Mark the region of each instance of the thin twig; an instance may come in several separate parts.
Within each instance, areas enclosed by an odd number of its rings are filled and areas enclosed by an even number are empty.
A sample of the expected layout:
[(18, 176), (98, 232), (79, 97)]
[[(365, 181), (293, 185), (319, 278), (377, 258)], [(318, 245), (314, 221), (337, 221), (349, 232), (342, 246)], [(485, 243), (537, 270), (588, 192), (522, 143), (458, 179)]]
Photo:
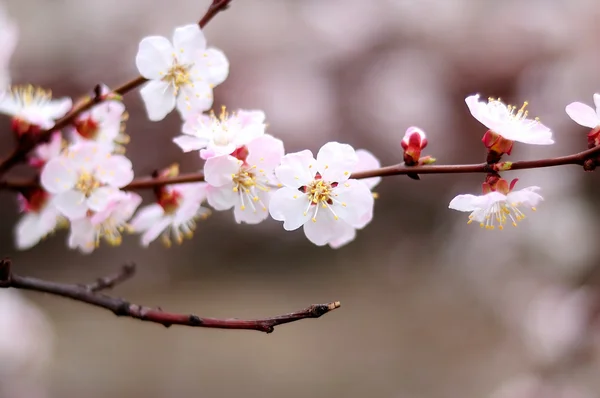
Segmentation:
[[(51, 129), (43, 131), (35, 135), (31, 135), (25, 139), (20, 140), (18, 146), (7, 157), (0, 161), (0, 177), (16, 165), (26, 160), (27, 154), (39, 144), (48, 141), (53, 131), (56, 131), (66, 127), (74, 121), (78, 115), (90, 109), (92, 106), (102, 102), (111, 96), (100, 96), (95, 95), (80, 102), (63, 117), (57, 120), (55, 124)], [(205, 27), (212, 19), (219, 12), (226, 9), (232, 0), (213, 0), (213, 1), (204, 15), (198, 22), (201, 28)], [(144, 77), (139, 76), (117, 87), (113, 91), (118, 94), (123, 95), (138, 87), (147, 81)]]
[(94, 282), (86, 285), (82, 285), (87, 291), (95, 293), (105, 290), (109, 290), (122, 283), (134, 276), (136, 271), (136, 267), (134, 263), (130, 263), (122, 266), (119, 271), (111, 275), (99, 278)]
[[(9, 259), (0, 260), (0, 288), (13, 288), (41, 292), (67, 298), (111, 311), (118, 316), (133, 318), (143, 321), (161, 324), (166, 327), (174, 325), (208, 328), (248, 330), (254, 330), (269, 333), (273, 332), (276, 326), (309, 318), (318, 318), (327, 313), (340, 307), (340, 301), (312, 305), (304, 309), (290, 313), (262, 319), (246, 320), (233, 318), (223, 319), (200, 317), (196, 315), (171, 313), (158, 309), (130, 303), (122, 299), (109, 296), (88, 288), (101, 287), (102, 283), (97, 282), (89, 285), (65, 284), (14, 274), (11, 269), (12, 264)], [(114, 276), (98, 279), (108, 281), (113, 280), (115, 284), (123, 281), (128, 278), (121, 277), (118, 281)]]
[[(489, 164), (485, 163), (457, 165), (439, 165), (405, 166), (403, 163), (354, 173), (349, 177), (356, 179), (362, 179), (376, 177), (384, 177), (397, 175), (418, 174), (451, 174), (484, 173), (552, 167), (571, 164), (582, 166), (588, 160), (593, 159), (600, 154), (600, 146), (570, 155), (561, 157), (525, 161), (505, 162), (498, 164)], [(153, 188), (171, 184), (190, 183), (204, 181), (204, 173), (200, 172), (181, 174), (175, 177), (166, 177), (162, 178), (146, 177), (137, 178), (123, 189), (127, 190), (137, 190)], [(16, 190), (18, 191), (30, 188), (36, 188), (40, 186), (38, 180), (11, 180), (9, 181), (0, 181), (0, 189)]]

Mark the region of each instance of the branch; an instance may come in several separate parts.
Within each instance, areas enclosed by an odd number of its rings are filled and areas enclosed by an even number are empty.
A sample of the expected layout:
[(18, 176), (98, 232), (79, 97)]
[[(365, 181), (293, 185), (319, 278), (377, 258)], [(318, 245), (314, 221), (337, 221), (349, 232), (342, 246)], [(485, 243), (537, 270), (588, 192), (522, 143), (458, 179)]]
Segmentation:
[(166, 327), (177, 325), (195, 327), (227, 329), (254, 330), (269, 333), (273, 332), (276, 326), (309, 318), (317, 318), (341, 306), (339, 301), (322, 304), (311, 305), (305, 309), (282, 315), (254, 320), (205, 318), (190, 314), (181, 314), (165, 312), (163, 310), (130, 303), (120, 298), (116, 298), (97, 292), (106, 288), (111, 287), (124, 281), (133, 275), (135, 268), (131, 265), (123, 267), (121, 271), (115, 275), (99, 279), (95, 283), (84, 285), (58, 283), (14, 274), (11, 269), (12, 262), (8, 259), (0, 260), (0, 288), (14, 288), (41, 292), (71, 299), (111, 311), (116, 315), (160, 324)]
[[(88, 110), (95, 105), (105, 101), (108, 97), (96, 95), (80, 102), (68, 113), (63, 117), (57, 120), (55, 124), (51, 129), (42, 131), (34, 136), (28, 135), (21, 139), (16, 147), (10, 155), (0, 161), (0, 177), (16, 165), (26, 160), (27, 154), (39, 144), (48, 141), (53, 131), (59, 130), (66, 127), (74, 121), (78, 115)], [(207, 11), (198, 23), (201, 28), (205, 27), (212, 19), (215, 15), (227, 8), (232, 0), (213, 0)], [(112, 90), (119, 95), (123, 95), (138, 87), (148, 80), (142, 76), (139, 76)]]

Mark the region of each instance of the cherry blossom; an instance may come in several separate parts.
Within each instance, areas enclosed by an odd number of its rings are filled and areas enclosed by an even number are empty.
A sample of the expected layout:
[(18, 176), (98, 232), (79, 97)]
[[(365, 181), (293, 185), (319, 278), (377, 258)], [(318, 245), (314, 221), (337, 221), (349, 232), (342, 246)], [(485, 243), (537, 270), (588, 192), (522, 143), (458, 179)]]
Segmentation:
[(242, 147), (253, 139), (264, 134), (266, 126), (264, 122), (265, 118), (264, 112), (255, 110), (239, 110), (229, 116), (224, 106), (218, 118), (212, 111), (209, 115), (202, 114), (191, 117), (185, 122), (182, 129), (183, 135), (174, 138), (173, 141), (185, 152), (200, 150), (201, 158), (206, 159), (215, 156), (232, 154), (238, 148)]
[(18, 37), (18, 29), (15, 23), (10, 19), (5, 10), (4, 7), (0, 6), (0, 90), (5, 90), (9, 85), (11, 80), (9, 70), (9, 63), (17, 43)]
[(36, 147), (29, 159), (29, 164), (34, 167), (40, 168), (44, 166), (47, 162), (54, 158), (59, 156), (63, 150), (63, 146), (64, 142), (62, 136), (60, 132), (57, 131), (52, 133), (49, 142), (40, 144)]
[[(355, 228), (348, 225), (344, 230), (341, 235), (329, 242), (329, 246), (335, 249), (339, 248), (349, 243), (355, 239), (356, 235), (356, 230), (364, 228), (373, 219), (373, 210), (365, 215), (359, 228)], [(370, 152), (364, 149), (359, 149), (355, 151), (358, 158), (358, 163), (354, 171), (361, 171), (375, 169), (381, 167), (379, 160)], [(382, 177), (374, 177), (365, 179), (357, 180), (364, 184), (371, 190), (380, 183)]]
[(49, 161), (44, 167), (41, 174), (41, 184), (49, 192), (56, 195), (55, 203), (58, 209), (71, 221), (86, 216), (88, 210), (96, 212), (103, 210), (109, 204), (111, 197), (123, 187), (131, 182), (133, 178), (132, 164), (127, 158), (121, 155), (112, 155), (107, 148), (92, 142), (83, 142), (74, 145), (69, 148), (60, 156)]
[(107, 206), (102, 210), (71, 222), (71, 227), (68, 242), (68, 247), (74, 249), (78, 248), (82, 253), (91, 253), (94, 249), (98, 247), (102, 239), (111, 246), (117, 246), (121, 244), (122, 240), (122, 233), (129, 230), (128, 222), (131, 218), (143, 199), (137, 194), (129, 192), (120, 192), (113, 196)]
[(348, 228), (362, 228), (373, 209), (374, 199), (368, 187), (365, 183), (349, 178), (358, 163), (358, 156), (350, 145), (331, 142), (324, 145), (319, 151), (315, 160), (311, 151), (307, 150), (285, 155), (274, 173), (283, 186), (272, 195), (269, 210), (272, 217), (276, 220), (283, 221), (284, 229), (290, 231), (303, 226), (305, 235), (314, 244), (321, 246), (349, 233)]
[(41, 240), (56, 229), (62, 219), (61, 214), (54, 204), (52, 195), (41, 189), (37, 189), (27, 193), (27, 196), (23, 195), (18, 196), (21, 204), (21, 209), (24, 214), (15, 226), (15, 233), (16, 245), (18, 249), (23, 250), (31, 248)]
[(204, 169), (206, 182), (210, 185), (207, 189), (207, 199), (209, 204), (217, 210), (226, 210), (234, 208), (234, 216), (237, 223), (258, 224), (269, 216), (268, 208), (273, 189), (276, 185), (274, 170), (279, 164), (284, 154), (283, 142), (268, 135), (263, 135), (249, 142), (245, 151), (240, 151), (245, 157), (239, 158), (229, 155), (213, 157), (207, 160)]
[(528, 119), (527, 102), (524, 103), (522, 107), (517, 110), (516, 106), (506, 105), (499, 99), (490, 98), (487, 103), (479, 100), (479, 94), (468, 96), (465, 101), (472, 115), (476, 119), (490, 130), (508, 140), (521, 142), (527, 144), (546, 145), (553, 144), (552, 131), (537, 119)]
[(460, 211), (467, 212), (471, 212), (468, 223), (478, 222), (481, 227), (492, 230), (498, 227), (501, 231), (508, 221), (516, 227), (518, 222), (525, 218), (525, 214), (520, 210), (524, 206), (530, 207), (534, 212), (538, 203), (544, 198), (536, 192), (541, 189), (536, 186), (527, 187), (518, 191), (514, 191), (514, 186), (517, 180), (513, 180), (510, 185), (505, 180), (500, 179), (496, 185), (496, 189), (478, 196), (469, 194), (458, 195), (449, 203), (449, 208)]
[(52, 101), (50, 91), (48, 91), (28, 85), (29, 86), (17, 86), (5, 92), (0, 98), (0, 112), (8, 115), (13, 116), (13, 130), (20, 134), (30, 131), (31, 126), (43, 129), (49, 129), (53, 127), (55, 120), (64, 116), (72, 108), (72, 100), (66, 97)]
[(171, 237), (180, 245), (184, 238), (191, 238), (196, 227), (196, 219), (206, 219), (210, 214), (210, 210), (201, 206), (206, 197), (206, 183), (194, 183), (192, 184), (178, 184), (166, 186), (161, 189), (158, 196), (158, 202), (144, 207), (136, 214), (130, 224), (131, 230), (135, 232), (142, 233), (141, 242), (143, 246), (147, 246), (161, 235), (162, 242), (168, 247), (171, 247)]
[(142, 76), (150, 80), (140, 91), (143, 100), (150, 120), (155, 121), (161, 120), (176, 107), (182, 113), (198, 110), (202, 111), (207, 110), (212, 106), (213, 100), (212, 88), (225, 80), (229, 72), (229, 64), (224, 54), (219, 50), (206, 47), (206, 40), (203, 33), (197, 24), (192, 24), (174, 29), (173, 44), (167, 38), (159, 36), (152, 36), (144, 38), (140, 43), (136, 59), (137, 68)]
[(90, 111), (82, 113), (74, 123), (75, 127), (72, 137), (74, 143), (81, 141), (94, 141), (109, 148), (113, 152), (124, 152), (123, 146), (129, 142), (129, 136), (124, 133), (124, 122), (128, 116), (125, 110), (125, 106), (121, 101), (113, 100), (109, 100), (93, 107)]
[(586, 104), (579, 102), (573, 102), (566, 106), (566, 112), (572, 120), (581, 125), (593, 129), (600, 127), (600, 94), (597, 93), (593, 95), (593, 100), (595, 105), (595, 109)]

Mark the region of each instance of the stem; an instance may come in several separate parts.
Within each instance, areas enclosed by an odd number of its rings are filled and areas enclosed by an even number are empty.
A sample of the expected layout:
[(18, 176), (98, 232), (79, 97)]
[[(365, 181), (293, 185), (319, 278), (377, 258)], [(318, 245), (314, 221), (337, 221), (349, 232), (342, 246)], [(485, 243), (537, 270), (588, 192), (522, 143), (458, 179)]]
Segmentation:
[(273, 332), (276, 326), (309, 318), (318, 318), (327, 313), (340, 307), (340, 301), (312, 305), (302, 310), (266, 318), (246, 320), (233, 318), (223, 319), (201, 317), (191, 314), (182, 314), (166, 312), (158, 309), (130, 303), (122, 299), (98, 293), (99, 290), (114, 286), (124, 281), (134, 274), (135, 268), (131, 265), (124, 266), (120, 272), (112, 276), (101, 278), (96, 282), (88, 285), (66, 284), (17, 275), (11, 272), (12, 263), (9, 259), (0, 260), (0, 288), (13, 288), (41, 292), (67, 298), (111, 311), (117, 316), (133, 318), (138, 320), (160, 324), (166, 327), (174, 325), (208, 328), (248, 330), (254, 330), (269, 333)]

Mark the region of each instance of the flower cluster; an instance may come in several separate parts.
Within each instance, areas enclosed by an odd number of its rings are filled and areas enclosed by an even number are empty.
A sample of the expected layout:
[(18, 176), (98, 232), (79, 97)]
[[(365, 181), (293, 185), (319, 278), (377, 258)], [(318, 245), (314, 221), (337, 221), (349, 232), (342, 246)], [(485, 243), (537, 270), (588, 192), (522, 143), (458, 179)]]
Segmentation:
[[(371, 191), (380, 181), (379, 162), (371, 152), (338, 142), (326, 142), (315, 155), (309, 149), (285, 154), (283, 142), (267, 131), (265, 112), (259, 110), (213, 111), (213, 89), (229, 76), (229, 62), (220, 50), (208, 47), (203, 33), (197, 24), (176, 27), (172, 40), (157, 36), (146, 37), (140, 42), (135, 63), (145, 83), (140, 92), (149, 120), (160, 121), (176, 108), (181, 119), (181, 131), (172, 141), (184, 152), (197, 152), (203, 177), (186, 183), (168, 184), (180, 172), (176, 164), (155, 173), (154, 202), (139, 209), (142, 198), (128, 189), (134, 178), (132, 163), (124, 154), (130, 138), (124, 132), (127, 113), (119, 95), (105, 86), (96, 87), (94, 105), (80, 110), (69, 98), (53, 99), (48, 91), (28, 85), (9, 87), (8, 61), (16, 40), (16, 30), (9, 22), (0, 21), (6, 51), (0, 57), (0, 112), (12, 116), (12, 129), (20, 143), (28, 140), (39, 143), (28, 154), (29, 165), (39, 171), (39, 185), (20, 190), (19, 199), (23, 215), (16, 228), (16, 244), (21, 249), (30, 248), (58, 228), (69, 228), (68, 246), (89, 254), (103, 241), (111, 245), (121, 244), (123, 232), (140, 234), (144, 247), (159, 238), (167, 246), (193, 236), (197, 221), (207, 218), (211, 212), (204, 202), (217, 211), (232, 211), (236, 223), (257, 224), (270, 218), (281, 222), (286, 232), (302, 228), (308, 240), (316, 245), (337, 248), (348, 243), (372, 221), (376, 194)], [(510, 183), (499, 174), (511, 169), (512, 162), (501, 162), (503, 155), (510, 155), (515, 142), (539, 145), (553, 145), (552, 131), (538, 120), (528, 118), (527, 101), (520, 108), (505, 104), (499, 99), (480, 100), (479, 95), (471, 95), (464, 100), (472, 115), (488, 129), (481, 139), (487, 149), (487, 163), (482, 195), (460, 194), (450, 201), (449, 208), (469, 213), (469, 223), (474, 221), (486, 229), (503, 229), (508, 224), (515, 225), (525, 217), (524, 207), (534, 209), (543, 199), (536, 185), (515, 191), (516, 178)], [(419, 180), (418, 172), (436, 161), (430, 156), (421, 156), (429, 141), (423, 130), (414, 126), (408, 128), (398, 144), (409, 177)], [(592, 129), (588, 136), (589, 148), (600, 145), (600, 94), (593, 97), (597, 110), (581, 103), (572, 103), (565, 109), (575, 122)]]

